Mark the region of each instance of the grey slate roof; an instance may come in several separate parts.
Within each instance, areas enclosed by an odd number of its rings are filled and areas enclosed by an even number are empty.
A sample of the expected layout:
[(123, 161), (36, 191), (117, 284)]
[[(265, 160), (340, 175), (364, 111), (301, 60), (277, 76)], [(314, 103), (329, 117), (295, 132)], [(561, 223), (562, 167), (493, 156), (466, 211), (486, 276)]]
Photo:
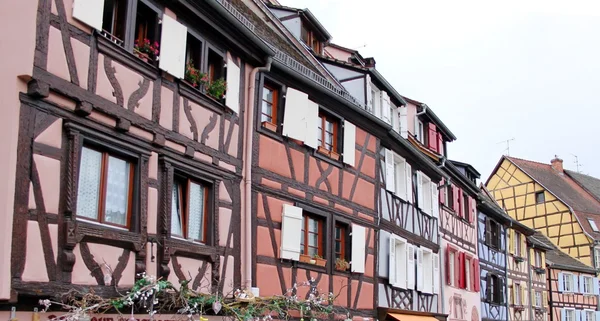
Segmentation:
[(591, 194), (598, 200), (600, 201), (600, 179), (587, 175), (568, 170), (564, 170), (574, 181)]
[(579, 272), (592, 274), (596, 274), (596, 270), (593, 268), (570, 256), (562, 251), (557, 247), (544, 235), (540, 232), (536, 230), (536, 233), (532, 236), (530, 238), (552, 249), (546, 252), (546, 263), (552, 268)]

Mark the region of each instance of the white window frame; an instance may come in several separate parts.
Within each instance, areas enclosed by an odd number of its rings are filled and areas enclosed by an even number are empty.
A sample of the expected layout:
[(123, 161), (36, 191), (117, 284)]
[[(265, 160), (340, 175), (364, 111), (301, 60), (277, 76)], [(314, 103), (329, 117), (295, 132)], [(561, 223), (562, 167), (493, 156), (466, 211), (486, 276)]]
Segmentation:
[(424, 144), (424, 139), (425, 131), (424, 124), (421, 120), (417, 118), (415, 122), (415, 131), (416, 139), (423, 144)]
[(383, 114), (381, 108), (382, 104), (381, 97), (381, 91), (373, 84), (371, 84), (371, 99), (372, 113), (377, 117), (381, 119), (383, 118)]
[(419, 204), (419, 206), (423, 211), (433, 217), (432, 208), (433, 201), (433, 196), (431, 192), (431, 186), (432, 182), (430, 178), (425, 175), (421, 173), (421, 177), (419, 189), (422, 196), (421, 200), (423, 201), (423, 204)]
[(513, 301), (514, 305), (521, 306), (522, 304), (522, 288), (520, 283), (514, 283), (513, 286), (514, 299)]
[(594, 220), (590, 218), (587, 219), (590, 226), (594, 232), (598, 232), (600, 231), (597, 226)]
[(563, 308), (565, 312), (565, 320), (562, 321), (576, 321), (576, 310), (571, 308)]
[(581, 321), (595, 321), (595, 317), (596, 311), (588, 309), (584, 309), (583, 312), (583, 320)]
[(430, 248), (421, 247), (423, 255), (422, 262), (422, 273), (421, 273), (423, 288), (423, 292), (428, 293), (433, 293), (433, 284), (434, 284), (432, 276), (433, 274), (433, 252)]
[(593, 286), (593, 278), (590, 276), (584, 276), (586, 275), (582, 276), (582, 281), (583, 281), (581, 285), (581, 292), (584, 294), (593, 294), (594, 291)]
[(600, 268), (600, 248), (594, 248), (594, 262), (595, 266), (597, 269)]
[(569, 273), (564, 273), (563, 276), (563, 288), (564, 292), (574, 292), (574, 286), (575, 278), (573, 274)]
[(514, 235), (514, 246), (513, 244), (515, 251), (514, 249), (515, 256), (520, 257), (521, 257), (521, 234), (515, 231), (513, 235)]
[(537, 267), (541, 268), (543, 264), (541, 261), (542, 261), (542, 256), (540, 251), (534, 250), (534, 263), (535, 267)]
[(472, 280), (471, 271), (472, 258), (465, 256), (465, 276), (464, 274), (465, 282), (465, 289), (468, 290), (472, 290), (472, 286), (471, 284)]
[[(393, 282), (390, 277), (389, 279), (391, 285), (395, 287), (406, 289), (407, 285), (406, 274), (407, 276), (407, 263), (406, 259), (408, 248), (408, 243), (406, 239), (397, 236), (391, 233), (390, 239), (394, 241), (395, 247), (393, 266), (394, 272), (390, 269), (388, 272), (389, 274), (394, 273), (395, 277)], [(390, 268), (392, 264), (389, 264)]]
[(407, 163), (405, 159), (398, 155), (394, 153), (394, 167), (395, 171), (394, 174), (395, 194), (403, 199), (407, 198), (407, 194), (406, 187), (407, 189), (406, 165)]
[(543, 305), (543, 301), (542, 303), (543, 297), (542, 292), (540, 291), (535, 291), (535, 295), (534, 293), (535, 299), (534, 306), (537, 307), (542, 307)]

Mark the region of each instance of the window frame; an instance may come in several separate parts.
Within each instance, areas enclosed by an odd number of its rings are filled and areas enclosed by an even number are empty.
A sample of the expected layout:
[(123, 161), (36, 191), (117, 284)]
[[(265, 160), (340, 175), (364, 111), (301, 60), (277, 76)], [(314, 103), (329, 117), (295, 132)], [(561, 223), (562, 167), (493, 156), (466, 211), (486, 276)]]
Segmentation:
[(534, 250), (534, 265), (535, 267), (542, 268), (542, 258), (541, 251), (537, 250)]
[(534, 297), (535, 299), (534, 303), (534, 307), (540, 308), (543, 307), (543, 295), (541, 291), (537, 291), (537, 289), (534, 293)]
[[(584, 319), (581, 321), (596, 321), (595, 319), (596, 311), (594, 310), (589, 309), (585, 309), (582, 311), (584, 315), (582, 319)], [(589, 318), (587, 317), (591, 315), (591, 318)]]
[(458, 287), (458, 284), (456, 284), (456, 280), (455, 275), (457, 267), (455, 265), (456, 259), (456, 255), (460, 255), (458, 251), (452, 247), (449, 251), (448, 254), (448, 263), (449, 267), (450, 283), (449, 285), (452, 287)]
[(576, 310), (572, 308), (563, 308), (565, 312), (565, 320), (563, 321), (576, 321)]
[(514, 235), (513, 245), (514, 247), (514, 255), (517, 257), (521, 257), (522, 255), (521, 243), (522, 241), (522, 235), (516, 231), (515, 231), (513, 235)]
[[(171, 237), (177, 238), (195, 243), (206, 244), (209, 237), (210, 211), (211, 210), (210, 203), (212, 189), (208, 184), (195, 178), (191, 178), (187, 175), (176, 171), (173, 178), (173, 187), (175, 187), (175, 182), (178, 180), (185, 180), (186, 186), (185, 191), (187, 195), (184, 206), (184, 213), (180, 213), (180, 222), (183, 235), (174, 235), (170, 225), (169, 226)], [(192, 183), (202, 186), (204, 190), (203, 201), (203, 230), (203, 239), (190, 239), (189, 236), (188, 226), (189, 214), (189, 206), (190, 196), (189, 198), (190, 187)], [(179, 202), (183, 202), (182, 197), (183, 188), (180, 186), (178, 193)], [(173, 213), (171, 213), (171, 220), (173, 217)]]
[[(334, 152), (338, 154), (341, 154), (340, 146), (341, 148), (340, 139), (342, 135), (340, 135), (342, 121), (341, 123), (340, 119), (326, 110), (320, 107), (318, 115), (321, 125), (321, 129), (319, 132), (320, 138), (317, 139), (318, 147), (322, 148), (330, 152)], [(331, 150), (327, 149), (326, 137), (327, 133), (326, 126), (327, 122), (331, 123), (333, 124), (332, 141), (332, 145)], [(319, 139), (322, 143), (318, 144)]]
[(303, 225), (301, 231), (304, 237), (304, 245), (302, 242), (302, 238), (300, 243), (301, 251), (301, 255), (313, 257), (308, 254), (310, 246), (308, 244), (308, 235), (312, 232), (309, 232), (308, 228), (308, 224), (310, 218), (318, 222), (318, 226), (317, 237), (318, 235), (317, 254), (322, 258), (327, 259), (327, 252), (326, 245), (324, 241), (327, 239), (326, 233), (326, 227), (327, 219), (319, 215), (303, 209)]
[[(594, 291), (593, 286), (594, 288), (593, 279), (591, 276), (584, 275), (582, 276), (583, 280), (583, 281), (581, 285), (581, 293), (586, 294), (584, 295), (589, 295), (593, 294)], [(587, 283), (588, 281), (589, 283), (589, 284)]]
[(502, 300), (503, 292), (503, 288), (502, 284), (504, 281), (498, 274), (488, 272), (489, 279), (486, 283), (486, 290), (490, 292), (490, 297), (486, 297), (486, 301), (493, 304), (498, 305), (503, 304)]
[(463, 192), (461, 202), (460, 202), (463, 209), (463, 219), (468, 222), (470, 222), (470, 217), (471, 213), (469, 213), (469, 198), (468, 194)]
[(464, 274), (463, 276), (465, 280), (465, 289), (469, 291), (473, 291), (472, 276), (471, 277), (472, 270), (471, 272), (473, 257), (470, 255), (465, 253), (464, 260)]
[[(87, 140), (80, 147), (79, 155), (78, 174), (78, 185), (77, 194), (79, 191), (79, 180), (81, 176), (81, 163), (83, 155), (83, 148), (88, 149), (101, 154), (100, 172), (99, 193), (97, 198), (98, 206), (96, 215), (96, 219), (76, 214), (77, 220), (83, 220), (99, 224), (127, 230), (131, 230), (134, 205), (134, 194), (138, 169), (131, 156), (126, 156), (105, 146)], [(128, 180), (126, 224), (124, 225), (108, 222), (105, 220), (106, 212), (105, 214), (109, 162), (110, 157), (125, 161), (129, 166)]]
[[(574, 286), (575, 278), (574, 274), (565, 272), (563, 274), (563, 281), (562, 279), (563, 285), (563, 290), (564, 292), (573, 293), (574, 291)], [(567, 285), (568, 283), (569, 287), (567, 289)], [(567, 284), (567, 280), (569, 281)]]
[[(264, 124), (264, 122), (269, 122), (277, 127), (278, 127), (278, 117), (279, 99), (280, 89), (266, 82), (265, 82), (262, 87), (261, 95), (259, 99), (261, 102), (260, 106), (261, 124)], [(271, 114), (269, 115), (265, 114), (263, 107), (264, 102), (271, 105)], [(264, 92), (268, 89), (272, 94), (271, 96), (273, 101), (269, 102), (264, 99)], [(272, 120), (262, 120), (263, 115), (268, 116)]]
[(590, 226), (593, 232), (600, 232), (600, 228), (599, 230), (598, 227), (596, 223), (593, 219), (589, 218), (587, 218), (588, 223)]
[(596, 269), (600, 269), (600, 248), (596, 247), (594, 249), (593, 247), (595, 264)]
[[(494, 248), (496, 250), (501, 250), (502, 244), (502, 231), (499, 223), (492, 219), (486, 216), (486, 220), (485, 233), (486, 237), (485, 244), (490, 247)], [(489, 233), (489, 240), (486, 238)], [(488, 232), (488, 226), (490, 230)], [(495, 231), (496, 235), (493, 235)]]
[[(333, 242), (331, 243), (332, 248), (331, 252), (334, 260), (338, 259), (336, 256), (337, 254), (335, 248), (335, 244), (337, 240), (335, 234), (336, 236), (336, 228), (340, 227), (343, 228), (343, 236), (342, 249), (343, 259), (350, 263), (351, 259), (351, 244), (352, 242), (350, 230), (351, 224), (345, 220), (342, 220), (335, 218), (332, 224), (332, 238)], [(335, 260), (334, 262), (333, 262), (335, 267)], [(327, 246), (324, 247), (327, 248)]]
[(522, 288), (520, 283), (516, 282), (517, 283), (513, 283), (513, 291), (514, 295), (513, 300), (513, 305), (518, 306), (522, 306), (523, 304), (522, 292)]
[(541, 204), (545, 203), (545, 195), (544, 191), (539, 191), (535, 193), (535, 200), (536, 204)]
[(263, 126), (261, 119), (262, 104), (257, 104), (255, 115), (255, 122), (257, 130), (258, 131), (280, 141), (283, 139), (282, 136), (283, 122), (285, 110), (287, 87), (284, 83), (264, 73), (261, 73), (260, 82), (259, 82), (255, 93), (257, 98), (261, 101), (264, 87), (267, 85), (274, 87), (278, 90), (277, 102), (277, 111), (276, 130), (274, 131), (268, 129)]

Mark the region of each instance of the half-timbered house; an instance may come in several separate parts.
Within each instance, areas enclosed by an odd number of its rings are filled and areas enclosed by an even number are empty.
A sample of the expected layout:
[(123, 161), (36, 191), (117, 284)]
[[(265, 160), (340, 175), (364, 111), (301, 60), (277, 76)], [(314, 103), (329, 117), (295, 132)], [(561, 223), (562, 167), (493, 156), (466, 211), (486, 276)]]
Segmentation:
[(520, 320), (527, 321), (531, 320), (531, 312), (532, 300), (530, 295), (531, 291), (530, 268), (530, 259), (527, 244), (527, 238), (535, 233), (534, 231), (519, 223), (513, 220), (510, 224), (507, 230), (507, 246), (508, 250), (507, 261), (507, 285), (508, 301), (507, 299), (509, 320)]
[(529, 260), (529, 282), (531, 302), (530, 307), (530, 319), (536, 321), (544, 321), (549, 320), (548, 295), (547, 270), (546, 267), (546, 253), (554, 248), (545, 243), (545, 241), (538, 236), (540, 232), (534, 232), (534, 235), (527, 237), (527, 241)]
[(481, 192), (478, 196), (477, 208), (478, 216), (477, 222), (478, 244), (478, 253), (480, 265), (480, 276), (481, 320), (485, 321), (500, 320), (508, 320), (507, 302), (506, 298), (507, 270), (506, 228), (512, 220), (494, 200), (486, 189), (481, 186)]
[[(131, 286), (143, 271), (177, 283), (187, 279), (194, 290), (225, 295), (242, 286), (241, 201), (244, 116), (249, 99), (245, 88), (251, 71), (267, 63), (274, 52), (253, 33), (251, 23), (236, 18), (228, 3), (220, 1), (100, 0), (28, 0), (3, 7), (5, 29), (17, 30), (13, 59), (2, 59), (3, 79), (17, 85), (2, 88), (2, 97), (11, 97), (0, 127), (13, 133), (2, 137), (9, 159), (2, 166), (16, 171), (13, 175), (3, 176), (2, 191), (14, 191), (14, 199), (2, 199), (9, 205), (0, 216), (8, 219), (1, 226), (5, 246), (12, 245), (1, 264), (0, 298), (27, 305), (27, 299), (59, 295), (71, 289), (92, 289), (99, 295), (116, 295), (116, 291)], [(200, 86), (189, 74), (206, 74), (205, 82)]]
[(585, 179), (584, 175), (573, 176), (577, 174), (563, 169), (563, 161), (555, 157), (550, 164), (545, 164), (503, 155), (499, 162), (486, 183), (487, 188), (491, 191), (495, 199), (504, 206), (511, 217), (533, 229), (539, 230), (549, 237), (553, 242), (570, 255), (590, 266), (600, 267), (600, 250), (598, 246), (600, 239), (600, 202), (579, 182)]
[[(437, 238), (437, 186), (442, 174), (433, 162), (401, 136), (399, 127), (394, 131), (391, 120), (373, 112), (369, 106), (376, 104), (387, 107), (381, 110), (390, 110), (390, 101), (400, 106), (406, 102), (380, 75), (377, 84), (388, 98), (378, 92), (374, 99), (367, 100), (364, 96), (349, 94), (343, 86), (335, 89), (341, 75), (331, 73), (337, 81), (329, 85), (317, 67), (312, 67), (288, 54), (280, 52), (275, 57), (271, 71), (262, 75), (257, 86), (257, 104), (254, 119), (252, 175), (253, 193), (251, 203), (256, 209), (255, 225), (257, 246), (254, 250), (255, 284), (262, 294), (281, 293), (297, 283), (308, 282), (315, 291), (329, 291), (338, 296), (334, 305), (347, 309), (353, 316), (376, 317), (374, 306), (397, 308), (406, 311), (420, 311), (433, 315), (438, 313), (439, 265)], [(289, 39), (308, 45), (284, 20), (275, 22)], [(289, 19), (300, 19), (303, 28), (315, 27), (314, 17), (308, 16), (306, 11), (295, 11)], [(292, 9), (271, 5), (246, 14), (260, 13), (281, 16), (280, 11)], [(350, 262), (349, 270), (340, 270), (336, 265), (340, 260)], [(316, 256), (326, 259), (322, 267), (309, 262)], [(363, 78), (363, 92), (374, 85)], [(321, 60), (318, 50), (311, 46), (310, 53)], [(273, 284), (272, 275), (279, 275), (279, 283)], [(357, 68), (366, 74), (370, 70)], [(379, 222), (384, 228), (378, 231)], [(308, 32), (324, 32), (312, 29)], [(307, 80), (316, 79), (318, 83)]]
[(560, 249), (544, 235), (538, 231), (533, 237), (537, 242), (543, 243), (547, 247), (552, 249), (546, 252), (548, 304), (549, 308), (549, 321), (565, 321), (574, 320), (587, 321), (600, 319), (600, 312), (597, 311), (599, 288), (598, 278), (596, 276), (596, 270), (567, 254)]
[(448, 314), (448, 320), (470, 320), (479, 319), (481, 306), (480, 301), (480, 282), (479, 261), (477, 251), (477, 229), (476, 201), (479, 190), (476, 184), (476, 180), (481, 175), (469, 164), (447, 160), (444, 169), (449, 178), (449, 182), (442, 182), (439, 196), (440, 208), (440, 245), (443, 253), (442, 258), (444, 270), (443, 281), (444, 313)]

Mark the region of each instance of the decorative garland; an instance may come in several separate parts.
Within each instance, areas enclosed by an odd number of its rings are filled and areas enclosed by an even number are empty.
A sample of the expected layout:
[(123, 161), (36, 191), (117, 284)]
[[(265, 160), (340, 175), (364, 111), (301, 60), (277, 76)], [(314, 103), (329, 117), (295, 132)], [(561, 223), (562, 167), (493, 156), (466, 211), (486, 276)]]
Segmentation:
[(39, 301), (45, 313), (53, 305), (67, 310), (66, 314), (60, 316), (60, 320), (73, 321), (89, 321), (92, 314), (103, 314), (115, 309), (120, 314), (131, 309), (131, 316), (130, 321), (135, 321), (134, 310), (144, 309), (149, 315), (152, 321), (154, 314), (171, 313), (175, 310), (178, 315), (186, 316), (191, 321), (195, 320), (208, 321), (203, 316), (210, 311), (215, 315), (228, 316), (240, 321), (267, 321), (275, 318), (288, 320), (292, 315), (300, 317), (302, 321), (306, 317), (311, 320), (322, 319), (329, 319), (329, 315), (334, 312), (348, 314), (341, 311), (334, 311), (333, 304), (336, 297), (332, 293), (320, 295), (308, 280), (299, 286), (310, 286), (308, 299), (299, 299), (296, 294), (298, 288), (297, 284), (284, 295), (279, 295), (267, 297), (256, 297), (248, 290), (236, 290), (230, 298), (212, 294), (200, 293), (189, 288), (189, 280), (180, 281), (180, 288), (176, 289), (171, 282), (155, 278), (142, 273), (140, 278), (129, 291), (119, 297), (113, 298), (104, 298), (91, 291), (84, 293), (72, 290), (62, 296), (62, 302), (52, 301), (48, 299)]

